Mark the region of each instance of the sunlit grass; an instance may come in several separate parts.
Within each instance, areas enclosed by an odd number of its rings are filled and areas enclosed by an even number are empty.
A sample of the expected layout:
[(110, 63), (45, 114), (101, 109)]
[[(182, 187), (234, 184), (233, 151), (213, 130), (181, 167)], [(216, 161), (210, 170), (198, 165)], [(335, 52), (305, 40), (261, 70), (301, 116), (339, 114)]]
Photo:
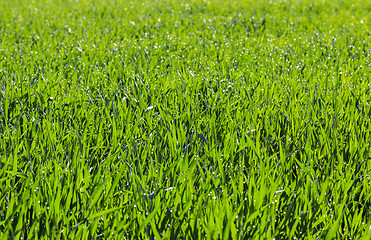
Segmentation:
[(371, 102), (370, 1), (200, 1), (165, 0), (153, 1), (44, 0), (36, 1), (2, 0), (0, 8), (0, 239), (11, 239), (155, 239), (358, 239), (371, 237), (370, 128)]

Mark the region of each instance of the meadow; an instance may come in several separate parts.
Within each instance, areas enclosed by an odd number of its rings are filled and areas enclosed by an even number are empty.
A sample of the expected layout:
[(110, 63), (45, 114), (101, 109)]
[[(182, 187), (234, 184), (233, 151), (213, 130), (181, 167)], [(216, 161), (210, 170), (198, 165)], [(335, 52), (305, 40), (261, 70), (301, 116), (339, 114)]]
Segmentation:
[(371, 239), (371, 119), (371, 21), (371, 2), (367, 0), (257, 0), (191, 0), (75, 0), (1, 0), (0, 5), (0, 239), (356, 239)]

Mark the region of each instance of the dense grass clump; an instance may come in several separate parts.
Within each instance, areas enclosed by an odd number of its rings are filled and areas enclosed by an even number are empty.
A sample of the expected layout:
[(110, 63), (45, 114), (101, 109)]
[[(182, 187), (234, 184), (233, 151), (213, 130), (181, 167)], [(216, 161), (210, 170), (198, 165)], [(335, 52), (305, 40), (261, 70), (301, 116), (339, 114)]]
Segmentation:
[(371, 2), (366, 0), (230, 1), (137, 0), (130, 2), (122, 0), (26, 0), (1, 0), (0, 5), (0, 239), (222, 239), (371, 239), (371, 129), (371, 65), (370, 30)]

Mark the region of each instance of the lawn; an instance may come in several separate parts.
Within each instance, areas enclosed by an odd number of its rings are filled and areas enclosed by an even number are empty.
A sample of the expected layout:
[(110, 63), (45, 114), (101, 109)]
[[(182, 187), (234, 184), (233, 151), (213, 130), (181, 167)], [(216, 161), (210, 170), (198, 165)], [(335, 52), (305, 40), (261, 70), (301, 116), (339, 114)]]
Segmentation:
[(242, 0), (132, 0), (1, 0), (0, 5), (0, 239), (356, 239), (371, 239), (371, 2), (367, 0), (280, 0), (264, 1)]

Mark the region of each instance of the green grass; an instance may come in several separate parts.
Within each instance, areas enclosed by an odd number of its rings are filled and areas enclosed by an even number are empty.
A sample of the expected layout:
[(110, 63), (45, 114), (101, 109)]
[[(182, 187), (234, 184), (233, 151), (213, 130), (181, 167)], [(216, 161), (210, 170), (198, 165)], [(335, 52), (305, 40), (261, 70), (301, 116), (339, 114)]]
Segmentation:
[(366, 0), (264, 1), (141, 0), (136, 1), (68, 0), (2, 0), (0, 4), (0, 239), (11, 239), (274, 239), (371, 239), (371, 234), (371, 119), (371, 47), (371, 2)]

